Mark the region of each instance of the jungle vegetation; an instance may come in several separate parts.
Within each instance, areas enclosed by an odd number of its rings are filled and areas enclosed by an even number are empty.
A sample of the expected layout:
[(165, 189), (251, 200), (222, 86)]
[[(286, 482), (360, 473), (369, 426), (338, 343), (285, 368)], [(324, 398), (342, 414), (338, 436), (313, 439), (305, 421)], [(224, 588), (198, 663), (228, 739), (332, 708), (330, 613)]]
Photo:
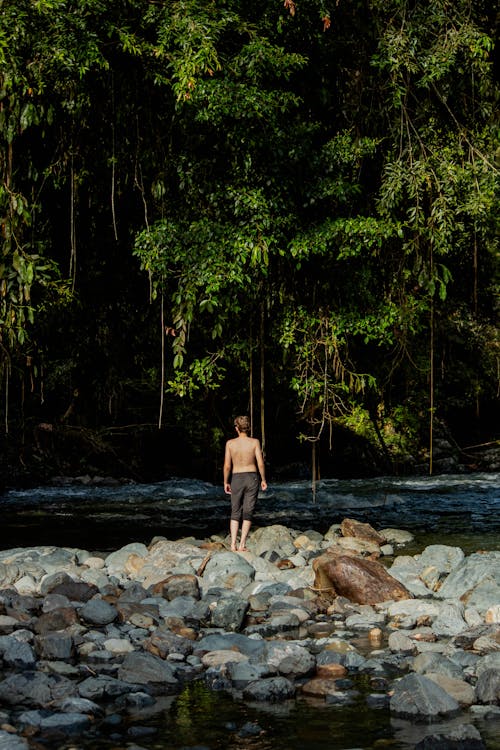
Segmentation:
[(445, 425), (459, 446), (498, 440), (500, 361), (498, 326), (498, 171), (500, 166), (498, 63), (493, 50), (499, 15), (491, 0), (218, 0), (1, 0), (0, 13), (0, 361), (2, 434), (10, 462), (44, 462), (59, 431), (81, 438), (78, 458), (83, 468), (90, 452), (97, 469), (104, 442), (119, 453), (123, 436), (143, 436), (134, 446), (150, 456), (151, 472), (183, 470), (215, 478), (235, 413), (249, 413), (271, 465), (309, 461), (315, 476), (347, 435), (378, 447), (388, 472), (420, 452), (432, 473), (436, 425)]

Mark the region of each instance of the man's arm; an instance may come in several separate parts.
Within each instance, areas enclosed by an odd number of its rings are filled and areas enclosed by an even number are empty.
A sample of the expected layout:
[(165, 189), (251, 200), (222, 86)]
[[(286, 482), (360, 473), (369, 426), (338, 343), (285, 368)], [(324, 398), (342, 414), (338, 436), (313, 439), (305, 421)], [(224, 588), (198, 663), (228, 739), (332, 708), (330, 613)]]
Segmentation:
[(225, 455), (223, 472), (224, 490), (229, 495), (231, 492), (230, 478), (232, 466), (232, 461), (230, 449), (228, 441), (225, 448)]
[(261, 486), (262, 490), (267, 490), (267, 482), (265, 476), (265, 466), (262, 452), (260, 442), (256, 439), (255, 459), (256, 458), (257, 465), (261, 478)]

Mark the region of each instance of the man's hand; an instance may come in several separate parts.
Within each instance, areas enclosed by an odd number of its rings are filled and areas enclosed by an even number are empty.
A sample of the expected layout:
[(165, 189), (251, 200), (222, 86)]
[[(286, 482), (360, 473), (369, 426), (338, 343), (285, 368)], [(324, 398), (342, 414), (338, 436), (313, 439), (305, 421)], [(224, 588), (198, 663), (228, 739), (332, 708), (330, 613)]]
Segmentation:
[(266, 490), (268, 485), (267, 484), (266, 480), (262, 480), (261, 483), (261, 488), (264, 492)]
[(227, 494), (231, 494), (231, 487), (230, 483), (225, 483), (224, 486), (224, 492)]

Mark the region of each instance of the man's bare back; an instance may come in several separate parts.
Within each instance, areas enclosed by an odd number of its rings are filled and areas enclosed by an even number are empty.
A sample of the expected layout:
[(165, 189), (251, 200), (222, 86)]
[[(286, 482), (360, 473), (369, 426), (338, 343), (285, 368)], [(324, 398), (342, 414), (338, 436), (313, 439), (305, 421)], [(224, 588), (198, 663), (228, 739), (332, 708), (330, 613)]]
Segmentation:
[(232, 463), (232, 473), (236, 473), (257, 471), (257, 455), (260, 451), (260, 445), (258, 440), (242, 435), (243, 436), (228, 440), (227, 447)]
[(224, 466), (224, 487), (226, 493), (230, 494), (230, 475), (245, 472), (259, 472), (261, 479), (261, 487), (264, 491), (267, 487), (267, 483), (265, 479), (265, 466), (262, 452), (259, 440), (254, 438), (249, 437), (246, 433), (238, 430), (238, 437), (228, 440), (226, 444)]

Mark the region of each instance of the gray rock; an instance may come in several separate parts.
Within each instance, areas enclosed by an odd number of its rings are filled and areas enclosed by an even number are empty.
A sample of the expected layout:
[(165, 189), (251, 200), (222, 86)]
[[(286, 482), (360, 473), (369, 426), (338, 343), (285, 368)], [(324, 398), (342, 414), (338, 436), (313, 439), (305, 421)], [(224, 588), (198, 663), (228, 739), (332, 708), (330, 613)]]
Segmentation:
[(148, 554), (148, 549), (144, 544), (135, 542), (126, 545), (119, 549), (109, 554), (105, 559), (105, 564), (110, 575), (119, 574), (123, 573), (127, 559), (133, 554), (145, 558)]
[(427, 567), (435, 567), (439, 573), (448, 573), (457, 567), (463, 560), (465, 556), (461, 548), (444, 545), (436, 544), (427, 546), (424, 550), (417, 558), (419, 564), (422, 570)]
[(255, 568), (240, 554), (229, 552), (224, 552), (215, 555), (210, 559), (205, 568), (202, 579), (204, 592), (215, 585), (234, 590), (239, 592), (255, 578)]
[(154, 591), (160, 593), (166, 600), (172, 600), (180, 596), (190, 596), (196, 599), (200, 599), (200, 592), (198, 580), (194, 574), (187, 574), (181, 575), (179, 574), (170, 576), (160, 583), (153, 587)]
[(122, 680), (106, 675), (95, 677), (89, 677), (82, 681), (78, 686), (78, 691), (81, 697), (93, 701), (106, 698), (109, 699), (138, 689), (138, 687)]
[(249, 540), (248, 546), (255, 554), (259, 556), (269, 551), (273, 551), (277, 553), (279, 557), (285, 557), (292, 556), (297, 552), (294, 543), (294, 539), (290, 531), (286, 526), (276, 524), (265, 527), (261, 527), (254, 532)]
[(99, 715), (103, 713), (103, 709), (95, 702), (85, 698), (76, 696), (72, 697), (66, 698), (60, 703), (59, 708), (60, 711), (68, 713), (74, 713), (95, 715)]
[(233, 687), (238, 690), (241, 690), (250, 683), (256, 681), (273, 674), (273, 672), (267, 665), (259, 664), (254, 664), (247, 662), (229, 662), (226, 667), (226, 675), (230, 680)]
[(415, 657), (412, 667), (415, 672), (421, 674), (425, 674), (428, 672), (436, 672), (452, 678), (461, 679), (463, 674), (460, 666), (456, 664), (450, 659), (438, 653), (422, 653)]
[(147, 653), (139, 653), (135, 652), (127, 655), (124, 660), (118, 671), (118, 676), (121, 680), (140, 685), (145, 685), (149, 686), (151, 690), (157, 694), (171, 694), (175, 692), (179, 689), (179, 682), (175, 676), (174, 670), (172, 666), (157, 656)]
[(171, 601), (160, 599), (159, 606), (159, 612), (161, 616), (165, 618), (169, 617), (190, 618), (197, 620), (199, 619), (199, 615), (205, 613), (204, 609), (200, 608), (198, 600), (191, 596), (179, 596)]
[(120, 595), (118, 601), (121, 602), (135, 602), (139, 603), (145, 599), (149, 596), (148, 592), (142, 585), (142, 584), (136, 581), (132, 581)]
[(79, 615), (81, 619), (93, 625), (102, 626), (106, 625), (112, 622), (117, 618), (118, 614), (116, 607), (98, 597), (87, 602), (79, 610)]
[(47, 575), (41, 580), (40, 587), (40, 591), (42, 595), (46, 595), (52, 592), (52, 590), (61, 584), (66, 583), (72, 583), (73, 579), (66, 572), (62, 571), (58, 571)]
[(300, 677), (308, 675), (315, 671), (316, 660), (305, 647), (297, 643), (289, 642), (284, 642), (269, 642), (267, 646), (264, 658), (267, 665), (284, 676), (293, 677)]
[(394, 691), (390, 703), (390, 709), (393, 714), (410, 718), (432, 718), (454, 714), (459, 711), (459, 703), (434, 682), (422, 675), (410, 674), (397, 681), (394, 686)]
[(29, 750), (29, 745), (27, 740), (9, 732), (0, 729), (0, 750)]
[(293, 613), (282, 614), (269, 618), (266, 622), (249, 626), (244, 629), (245, 635), (258, 635), (264, 638), (275, 636), (279, 634), (288, 633), (288, 634), (297, 632), (300, 625), (300, 621), (297, 615)]
[(410, 543), (414, 538), (413, 534), (405, 530), (390, 528), (383, 528), (379, 532), (389, 543), (393, 543), (400, 546)]
[(0, 683), (0, 702), (6, 705), (44, 707), (53, 701), (66, 696), (70, 696), (76, 693), (76, 685), (70, 680), (58, 675), (49, 675), (37, 672), (26, 672), (10, 675)]
[(55, 632), (37, 636), (35, 644), (37, 653), (40, 658), (50, 660), (58, 660), (62, 661), (71, 659), (73, 655), (73, 640), (71, 636), (63, 633)]
[(131, 693), (125, 696), (125, 703), (126, 707), (134, 710), (141, 709), (152, 706), (156, 703), (156, 699), (152, 696), (146, 693), (142, 692), (134, 692), (136, 693)]
[(414, 654), (416, 651), (416, 643), (409, 637), (407, 633), (398, 631), (395, 631), (390, 633), (388, 640), (388, 647), (392, 652), (408, 654)]
[[(19, 717), (20, 725), (37, 726), (43, 731), (56, 730), (68, 735), (75, 735), (85, 731), (91, 727), (92, 720), (89, 715), (82, 713), (64, 713), (52, 712), (46, 716), (43, 711), (39, 712), (32, 711), (26, 712)], [(33, 722), (39, 718), (39, 725)], [(39, 717), (35, 715), (39, 714)]]
[(0, 636), (0, 653), (6, 666), (20, 670), (33, 670), (36, 664), (36, 658), (33, 648), (27, 643), (20, 641), (13, 636)]
[(248, 601), (238, 596), (231, 596), (220, 600), (215, 608), (213, 609), (211, 617), (213, 626), (222, 628), (227, 631), (240, 631), (248, 608)]
[(500, 703), (500, 670), (491, 668), (490, 669), (486, 669), (480, 673), (476, 686), (476, 695), (478, 702), (485, 704), (496, 704)]
[(429, 735), (415, 745), (415, 750), (485, 750), (486, 746), (483, 741), (479, 732), (472, 724), (463, 724), (443, 733)]
[(262, 654), (265, 648), (265, 643), (263, 640), (250, 638), (243, 634), (237, 633), (217, 633), (206, 635), (197, 642), (193, 644), (193, 653), (199, 655), (207, 652), (230, 649), (234, 649), (250, 657), (259, 658)]
[(490, 669), (496, 670), (500, 672), (500, 652), (494, 652), (481, 657), (477, 657), (477, 661), (475, 671), (476, 675), (479, 677), (483, 671)]
[(459, 602), (446, 602), (441, 605), (438, 617), (432, 622), (432, 630), (439, 636), (453, 636), (465, 631), (468, 627), (463, 617), (464, 606)]
[(55, 594), (51, 593), (46, 595), (43, 601), (42, 606), (42, 612), (48, 612), (59, 608), (66, 607), (70, 607), (71, 603), (68, 597), (64, 595), (60, 594)]
[(486, 612), (492, 603), (500, 600), (500, 552), (473, 553), (450, 573), (435, 596), (446, 599), (460, 600), (469, 607), (474, 607), (480, 612)]
[(293, 683), (284, 677), (272, 677), (264, 678), (248, 684), (243, 690), (243, 696), (246, 700), (270, 703), (280, 702), (294, 697), (296, 689)]

